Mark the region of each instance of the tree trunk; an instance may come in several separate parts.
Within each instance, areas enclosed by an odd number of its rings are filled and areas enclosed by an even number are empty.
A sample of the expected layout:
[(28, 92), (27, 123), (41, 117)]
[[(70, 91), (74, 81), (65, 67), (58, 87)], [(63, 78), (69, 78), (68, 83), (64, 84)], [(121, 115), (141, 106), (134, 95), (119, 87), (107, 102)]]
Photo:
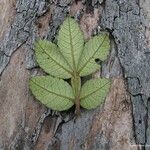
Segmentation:
[[(0, 0), (0, 92), (0, 149), (9, 150), (78, 150), (82, 149), (89, 150), (132, 150), (141, 149), (150, 150), (150, 34), (150, 0), (86, 0), (87, 1), (55, 0), (51, 1), (47, 0)], [(42, 73), (35, 62), (33, 49), (35, 40), (43, 38), (55, 41), (58, 30), (63, 21), (68, 14), (74, 17), (78, 21), (86, 39), (89, 39), (92, 35), (97, 34), (103, 29), (110, 33), (111, 43), (111, 52), (107, 62), (103, 63), (101, 73), (99, 71), (98, 75), (110, 77), (112, 80), (111, 88), (103, 106), (91, 111), (81, 110), (81, 117), (74, 121), (74, 110), (60, 113), (48, 109), (36, 100), (32, 95), (28, 86), (28, 79), (33, 75)]]

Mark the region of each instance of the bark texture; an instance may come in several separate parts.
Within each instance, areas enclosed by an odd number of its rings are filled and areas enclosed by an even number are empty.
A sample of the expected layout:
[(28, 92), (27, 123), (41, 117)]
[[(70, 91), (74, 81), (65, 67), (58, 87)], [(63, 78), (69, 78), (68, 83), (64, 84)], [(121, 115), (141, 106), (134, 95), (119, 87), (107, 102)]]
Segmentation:
[[(89, 150), (131, 150), (141, 149), (150, 150), (150, 120), (150, 54), (150, 4), (149, 0), (89, 0), (85, 1), (57, 0), (0, 0), (0, 83), (0, 149), (23, 150), (78, 150), (82, 149)], [(59, 27), (68, 14), (75, 17), (84, 33), (86, 39), (88, 39), (93, 35), (100, 33), (102, 30), (106, 30), (110, 33), (111, 43), (111, 52), (108, 61), (103, 64), (101, 72), (99, 72), (94, 76), (106, 76), (112, 78), (112, 85), (109, 93), (103, 106), (91, 111), (82, 110), (81, 117), (74, 121), (73, 109), (67, 112), (59, 113), (46, 108), (34, 99), (28, 87), (28, 81), (31, 75), (42, 74), (35, 61), (33, 49), (34, 43), (38, 38), (42, 38), (55, 41)]]

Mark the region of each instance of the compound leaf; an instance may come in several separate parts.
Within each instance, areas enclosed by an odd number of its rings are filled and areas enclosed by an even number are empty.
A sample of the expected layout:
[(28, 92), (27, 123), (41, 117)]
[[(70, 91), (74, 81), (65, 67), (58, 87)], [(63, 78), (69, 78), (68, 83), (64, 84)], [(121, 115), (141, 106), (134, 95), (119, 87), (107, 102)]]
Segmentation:
[(71, 68), (70, 70), (69, 66), (61, 54), (57, 46), (51, 42), (50, 42), (46, 40), (39, 40), (35, 45), (35, 49), (36, 59), (40, 67), (44, 69), (44, 71), (56, 77), (63, 78), (70, 78), (71, 76)]
[[(80, 95), (80, 105), (87, 109), (91, 109), (95, 108), (101, 104), (106, 96), (108, 92), (110, 85), (110, 81), (107, 79), (93, 79), (89, 80), (81, 87), (80, 76), (85, 76), (91, 74), (101, 67), (95, 61), (95, 59), (100, 59), (102, 62), (106, 59), (109, 52), (110, 44), (109, 38), (107, 33), (104, 33), (98, 36), (96, 36), (91, 39), (84, 45), (84, 38), (82, 33), (78, 24), (73, 18), (67, 17), (60, 29), (58, 39), (57, 46), (53, 43), (46, 40), (39, 40), (35, 45), (35, 49), (36, 59), (40, 67), (46, 72), (53, 76), (42, 76), (32, 77), (29, 83), (30, 88), (32, 92), (38, 100), (49, 108), (54, 110), (61, 111), (67, 110), (73, 106), (79, 98), (78, 96)], [(66, 79), (71, 78), (72, 87), (66, 82), (60, 78)]]
[(73, 19), (69, 17), (67, 17), (65, 21), (63, 23), (60, 29), (58, 37), (58, 45), (61, 51), (65, 58), (74, 70), (77, 68), (78, 61), (82, 51), (83, 51), (84, 41), (83, 33), (81, 31), (77, 22)]
[(98, 106), (103, 102), (109, 90), (110, 85), (110, 81), (108, 79), (104, 78), (100, 79), (93, 79), (89, 80), (82, 86), (80, 100), (80, 104), (83, 108), (90, 109), (96, 108)]
[(73, 99), (74, 101), (74, 97), (73, 92), (71, 87), (68, 83), (61, 79), (50, 77), (52, 76), (39, 76), (35, 77), (32, 77), (29, 83), (30, 88), (32, 92), (38, 100), (49, 108), (53, 109), (54, 110), (60, 111), (67, 110), (73, 106), (74, 104)]
[(86, 43), (78, 65), (78, 71), (80, 76), (85, 76), (90, 74), (94, 72), (100, 68), (100, 64), (99, 66), (95, 61), (95, 59), (101, 59), (99, 60), (104, 61), (107, 57), (107, 56), (109, 53), (110, 43), (108, 35), (105, 33), (102, 34), (98, 36), (96, 36), (91, 39)]

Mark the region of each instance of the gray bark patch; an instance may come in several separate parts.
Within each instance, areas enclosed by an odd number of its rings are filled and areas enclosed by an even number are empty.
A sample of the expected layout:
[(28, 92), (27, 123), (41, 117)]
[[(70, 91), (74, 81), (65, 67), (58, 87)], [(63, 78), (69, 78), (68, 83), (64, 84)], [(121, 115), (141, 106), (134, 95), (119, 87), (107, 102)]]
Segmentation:
[(147, 115), (147, 109), (148, 107), (147, 100), (150, 95), (150, 66), (149, 68), (150, 62), (150, 56), (149, 54), (150, 50), (147, 46), (145, 35), (146, 21), (138, 3), (136, 0), (131, 1), (127, 0), (128, 1), (116, 0), (118, 1), (110, 0), (106, 0), (105, 7), (103, 12), (102, 23), (104, 27), (109, 29), (112, 33), (117, 44), (118, 57), (121, 63), (121, 65), (124, 71), (124, 76), (127, 80), (128, 85), (128, 89), (131, 95), (132, 105), (133, 109), (133, 113), (135, 132), (136, 140), (137, 144), (145, 145), (147, 140), (150, 136), (148, 133), (146, 136), (145, 131), (148, 130), (149, 132), (149, 128), (147, 125), (148, 120)]

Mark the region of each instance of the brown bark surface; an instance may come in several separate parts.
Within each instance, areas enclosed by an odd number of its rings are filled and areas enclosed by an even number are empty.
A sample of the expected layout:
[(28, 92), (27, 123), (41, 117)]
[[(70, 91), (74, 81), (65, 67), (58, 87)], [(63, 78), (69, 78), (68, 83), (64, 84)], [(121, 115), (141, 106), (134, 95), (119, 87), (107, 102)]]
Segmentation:
[[(48, 0), (0, 0), (0, 149), (9, 150), (58, 150), (78, 150), (82, 149), (87, 150), (131, 150), (142, 149), (149, 150), (150, 138), (150, 81), (149, 77), (150, 71), (150, 60), (149, 56), (150, 50), (150, 4), (149, 0), (142, 1), (142, 0), (89, 0), (85, 1), (57, 0), (50, 1)], [(106, 76), (112, 78), (112, 83), (110, 91), (103, 105), (97, 109), (89, 111), (81, 109), (81, 116), (75, 122), (73, 109), (66, 112), (55, 112), (45, 107), (32, 96), (28, 86), (28, 81), (31, 76), (43, 73), (36, 63), (34, 57), (34, 53), (33, 49), (35, 40), (42, 38), (50, 40), (55, 40), (59, 27), (68, 14), (74, 17), (79, 23), (84, 35), (87, 40), (92, 36), (99, 33), (104, 30), (110, 33), (111, 43), (111, 52), (107, 62), (102, 64), (102, 70), (92, 76)]]

